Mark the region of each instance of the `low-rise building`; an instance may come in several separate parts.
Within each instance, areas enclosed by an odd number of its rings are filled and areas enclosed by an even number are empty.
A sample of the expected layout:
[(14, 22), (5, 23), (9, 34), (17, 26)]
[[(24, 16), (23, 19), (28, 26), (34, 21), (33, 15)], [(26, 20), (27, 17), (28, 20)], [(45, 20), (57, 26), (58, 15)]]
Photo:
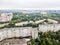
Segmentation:
[(17, 23), (15, 23), (15, 26), (21, 26), (29, 24), (38, 24), (43, 22), (47, 19), (42, 19), (44, 20), (40, 20), (33, 22), (35, 21), (28, 21)]
[(15, 26), (21, 26), (29, 24), (28, 21), (24, 21), (26, 22), (15, 23)]
[(28, 23), (30, 24), (34, 24), (34, 21), (29, 21)]
[(50, 23), (58, 23), (58, 21), (52, 19), (48, 19), (46, 20)]
[(4, 27), (5, 25), (9, 25), (9, 23), (3, 23), (5, 24), (0, 24), (0, 28)]
[(48, 13), (45, 11), (41, 11), (41, 15), (42, 13), (43, 15)]
[(44, 20), (40, 20), (33, 22), (36, 24), (38, 24), (43, 22), (47, 19), (42, 19)]

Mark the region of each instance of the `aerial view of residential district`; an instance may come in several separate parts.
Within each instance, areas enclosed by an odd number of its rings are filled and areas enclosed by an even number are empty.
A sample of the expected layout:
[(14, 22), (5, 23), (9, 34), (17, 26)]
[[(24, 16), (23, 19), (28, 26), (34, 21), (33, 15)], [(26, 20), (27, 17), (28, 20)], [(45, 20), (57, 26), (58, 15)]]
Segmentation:
[(0, 45), (60, 45), (60, 10), (0, 10)]

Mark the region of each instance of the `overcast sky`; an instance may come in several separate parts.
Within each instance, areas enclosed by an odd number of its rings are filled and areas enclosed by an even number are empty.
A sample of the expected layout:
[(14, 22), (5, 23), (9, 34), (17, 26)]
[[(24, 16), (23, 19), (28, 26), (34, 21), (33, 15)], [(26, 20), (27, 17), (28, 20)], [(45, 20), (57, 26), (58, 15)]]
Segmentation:
[(59, 9), (60, 11), (60, 0), (0, 0), (0, 9)]

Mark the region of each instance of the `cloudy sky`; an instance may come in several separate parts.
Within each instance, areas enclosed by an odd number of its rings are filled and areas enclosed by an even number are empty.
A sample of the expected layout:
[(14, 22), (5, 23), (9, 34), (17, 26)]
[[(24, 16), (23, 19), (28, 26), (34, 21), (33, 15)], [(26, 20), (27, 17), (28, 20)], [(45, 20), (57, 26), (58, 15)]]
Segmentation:
[(60, 0), (0, 0), (0, 10), (3, 9), (56, 9), (60, 10)]

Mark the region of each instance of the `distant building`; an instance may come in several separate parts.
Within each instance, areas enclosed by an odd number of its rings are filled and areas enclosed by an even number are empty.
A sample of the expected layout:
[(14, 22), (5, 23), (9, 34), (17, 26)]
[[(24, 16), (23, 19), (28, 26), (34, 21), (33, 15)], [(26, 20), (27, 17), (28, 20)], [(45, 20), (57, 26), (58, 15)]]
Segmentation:
[(28, 21), (24, 21), (26, 22), (15, 23), (15, 26), (21, 26), (29, 24)]
[(34, 24), (34, 21), (29, 21), (28, 23), (30, 24)]
[(2, 22), (11, 21), (11, 20), (13, 16), (13, 14), (11, 13), (1, 13), (0, 16), (0, 22)]
[(56, 24), (54, 23), (58, 23), (58, 21), (51, 19), (47, 19), (48, 22)]
[(38, 24), (43, 22), (47, 19), (42, 19), (44, 20), (40, 20), (33, 22), (35, 21), (28, 21), (17, 23), (15, 23), (15, 26), (21, 26), (29, 24)]
[(5, 24), (0, 24), (0, 28), (4, 27), (5, 25), (9, 25), (9, 23), (3, 23)]
[(47, 14), (47, 12), (43, 11), (41, 11), (41, 14)]

